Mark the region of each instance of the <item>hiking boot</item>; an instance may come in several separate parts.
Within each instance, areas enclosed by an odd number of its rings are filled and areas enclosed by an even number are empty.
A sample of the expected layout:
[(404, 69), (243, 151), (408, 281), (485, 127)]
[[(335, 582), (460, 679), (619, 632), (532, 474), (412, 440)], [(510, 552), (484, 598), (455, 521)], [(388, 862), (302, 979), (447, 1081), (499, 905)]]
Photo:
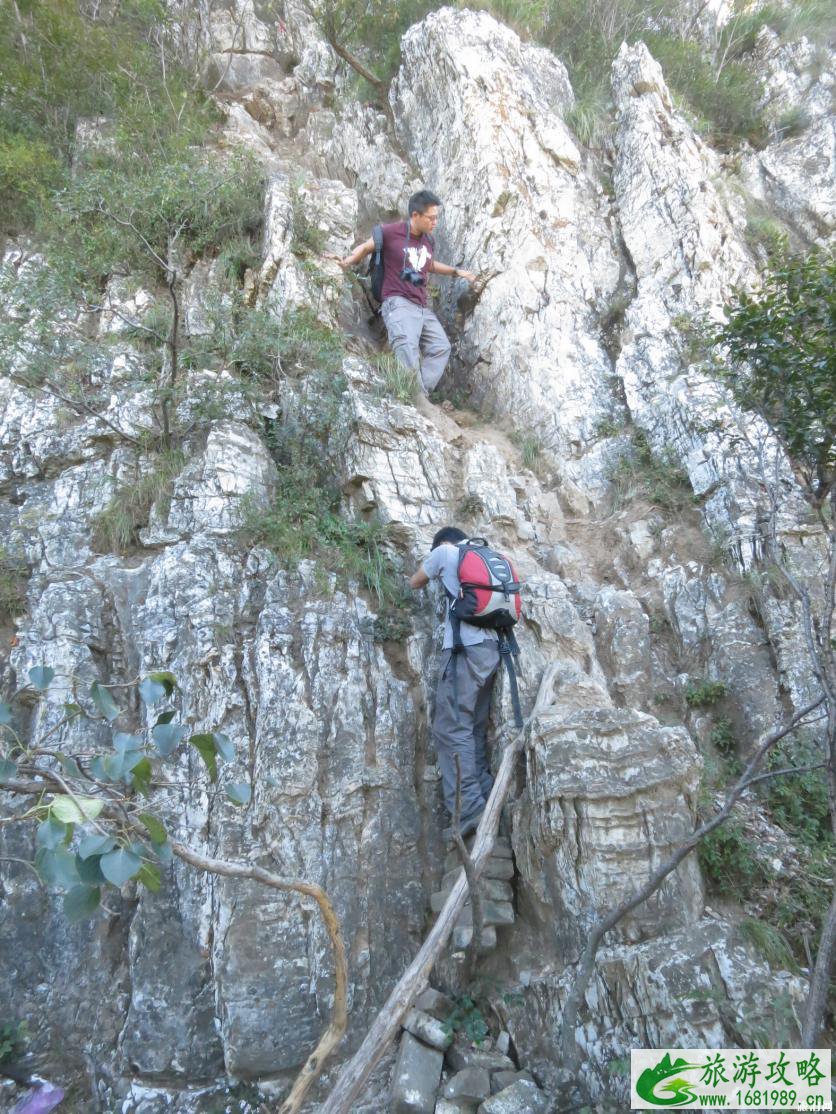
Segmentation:
[[(461, 821), (459, 825), (459, 833), (464, 837), (476, 831), (483, 816), (484, 812), (484, 805), (479, 811), (468, 818)], [(451, 841), (453, 838), (453, 826), (443, 829), (443, 836), (445, 840)]]
[(414, 403), (416, 410), (424, 416), (434, 418), (437, 414), (437, 409), (430, 401), (427, 395), (423, 390), (419, 389), (415, 394)]

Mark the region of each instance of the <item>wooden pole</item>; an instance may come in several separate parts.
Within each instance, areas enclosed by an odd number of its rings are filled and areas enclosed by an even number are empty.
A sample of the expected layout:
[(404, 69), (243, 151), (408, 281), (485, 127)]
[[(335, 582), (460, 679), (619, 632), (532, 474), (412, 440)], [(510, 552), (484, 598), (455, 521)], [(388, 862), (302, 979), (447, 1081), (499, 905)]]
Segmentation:
[[(462, 870), (435, 924), (415, 958), (392, 991), (355, 1055), (344, 1067), (333, 1090), (320, 1109), (320, 1114), (347, 1114), (367, 1080), (400, 1028), (402, 1020), (415, 998), (425, 987), (432, 968), (442, 952), (464, 904), (468, 890), (465, 874)], [(532, 722), (549, 705), (556, 665), (552, 664), (544, 672), (534, 710), (515, 738), (506, 748), (471, 853), (476, 879), (480, 876), (494, 846), (502, 808), (510, 788), (517, 756), (521, 750)]]

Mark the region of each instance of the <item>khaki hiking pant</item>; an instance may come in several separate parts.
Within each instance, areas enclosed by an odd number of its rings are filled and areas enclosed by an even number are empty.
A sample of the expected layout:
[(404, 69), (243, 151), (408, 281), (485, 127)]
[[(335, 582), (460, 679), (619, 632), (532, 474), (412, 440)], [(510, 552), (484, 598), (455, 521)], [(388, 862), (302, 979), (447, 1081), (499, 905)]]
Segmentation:
[(453, 678), (452, 651), (448, 649), (442, 652), (433, 723), (433, 735), (441, 774), (444, 803), (450, 815), (454, 815), (456, 790), (456, 755), (461, 761), (461, 820), (465, 821), (484, 807), (493, 785), (486, 752), (486, 734), (494, 683), (500, 663), (498, 641), (491, 639), (466, 648), (457, 655), (456, 684), (458, 699), (458, 716), (456, 712)]
[(420, 376), (420, 385), (425, 393), (429, 393), (438, 383), (450, 357), (451, 345), (441, 325), (433, 311), (416, 304), (401, 296), (390, 296), (382, 302), (381, 313), (393, 351), (399, 361)]

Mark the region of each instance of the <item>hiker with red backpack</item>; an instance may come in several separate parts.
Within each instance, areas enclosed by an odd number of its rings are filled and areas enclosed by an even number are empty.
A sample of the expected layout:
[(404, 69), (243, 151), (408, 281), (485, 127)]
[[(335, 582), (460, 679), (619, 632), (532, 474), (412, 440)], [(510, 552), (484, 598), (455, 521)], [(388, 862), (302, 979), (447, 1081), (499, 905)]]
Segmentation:
[(448, 599), (432, 730), (441, 773), (444, 804), (452, 817), (456, 808), (456, 756), (461, 768), (461, 815), (459, 829), (463, 836), (477, 829), (493, 784), (487, 756), (486, 739), (492, 692), (499, 666), (504, 659), (508, 673), (516, 723), (522, 725), (513, 659), (518, 651), (512, 628), (521, 616), (520, 583), (510, 561), (488, 546), (484, 538), (469, 539), (461, 529), (448, 525), (434, 535), (430, 553), (409, 581), (413, 590), (425, 587), (432, 579), (440, 579)]
[(478, 277), (471, 272), (447, 265), (435, 259), (435, 241), (432, 233), (437, 223), (441, 200), (428, 190), (422, 190), (409, 197), (407, 220), (375, 226), (372, 237), (362, 243), (348, 256), (338, 261), (344, 271), (374, 252), (371, 275), (373, 296), (381, 303), (381, 313), (393, 351), (400, 363), (415, 372), (418, 379), (419, 399), (427, 396), (440, 380), (450, 356), (450, 343), (436, 315), (427, 305), (427, 280), (430, 273), (463, 278), (473, 285)]

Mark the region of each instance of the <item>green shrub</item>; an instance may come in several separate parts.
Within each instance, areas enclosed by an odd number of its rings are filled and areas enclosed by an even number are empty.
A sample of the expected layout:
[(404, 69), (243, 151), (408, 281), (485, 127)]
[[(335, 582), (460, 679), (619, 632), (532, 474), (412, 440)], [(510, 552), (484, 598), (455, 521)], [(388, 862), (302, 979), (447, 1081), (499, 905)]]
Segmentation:
[[(272, 506), (266, 510), (251, 503), (247, 506), (241, 536), (246, 543), (266, 546), (291, 567), (306, 558), (315, 558), (320, 568), (336, 573), (344, 579), (357, 580), (371, 595), (379, 608), (401, 611), (412, 605), (401, 576), (388, 554), (391, 544), (387, 527), (375, 520), (347, 520), (341, 512), (342, 493), (335, 481), (331, 454), (338, 454), (333, 419), (324, 405), (325, 428), (318, 430), (308, 423), (305, 428), (272, 426), (267, 439), (279, 469), (278, 487)], [(382, 615), (378, 631), (382, 638), (396, 617)]]
[(25, 610), (26, 604), (26, 567), (22, 562), (13, 560), (4, 547), (0, 544), (0, 621), (7, 621), (15, 618)]
[(798, 967), (791, 948), (784, 934), (771, 923), (747, 916), (740, 924), (740, 934), (756, 949), (772, 968), (797, 971)]
[(223, 158), (207, 150), (177, 146), (153, 159), (148, 153), (142, 159), (121, 151), (92, 158), (74, 176), (71, 184), (55, 196), (52, 211), (41, 223), (51, 264), (60, 267), (78, 290), (96, 289), (109, 274), (124, 268), (155, 281), (167, 281), (169, 255), (173, 248), (198, 254), (236, 240), (258, 227), (262, 219), (264, 173), (252, 157), (242, 151)]
[(730, 819), (703, 838), (697, 850), (700, 865), (709, 890), (728, 896), (732, 895), (742, 900), (752, 897), (760, 886), (764, 885), (771, 877), (752, 852), (742, 824), (734, 819)]
[(736, 747), (736, 740), (734, 730), (731, 722), (727, 719), (721, 719), (716, 722), (711, 731), (710, 740), (713, 746), (717, 749), (719, 753), (725, 757), (734, 754)]
[(135, 481), (119, 485), (110, 503), (92, 522), (92, 545), (94, 550), (101, 553), (115, 553), (124, 555), (138, 545), (138, 531), (147, 525), (152, 507), (156, 502), (164, 510), (170, 497), (174, 480), (185, 464), (185, 455), (179, 451), (163, 451), (152, 460), (152, 466), (137, 476)]
[(783, 140), (800, 135), (810, 126), (811, 120), (806, 111), (801, 106), (796, 106), (781, 114), (775, 123), (776, 138)]
[(727, 150), (744, 139), (757, 146), (765, 145), (767, 132), (758, 103), (761, 93), (758, 81), (749, 68), (740, 61), (727, 62), (719, 72), (716, 64), (706, 57), (700, 44), (694, 39), (682, 39), (666, 35), (650, 34), (645, 36), (648, 47), (661, 65), (667, 82), (673, 92), (679, 96), (696, 117), (697, 127), (714, 146)]
[(509, 435), (509, 439), (519, 450), (523, 467), (535, 471), (541, 460), (544, 446), (537, 434), (514, 431)]
[(778, 746), (769, 756), (768, 769), (772, 771), (791, 768), (816, 767), (797, 774), (788, 774), (771, 778), (763, 783), (766, 803), (773, 821), (811, 849), (820, 849), (832, 842), (825, 770), (821, 768), (826, 759), (823, 747), (809, 739), (801, 737)]
[(52, 190), (58, 187), (62, 179), (62, 166), (46, 143), (39, 139), (17, 134), (4, 134), (0, 130), (0, 211), (3, 215), (0, 230), (13, 235), (35, 224)]
[(217, 258), (222, 275), (235, 287), (240, 287), (243, 283), (247, 270), (256, 270), (261, 264), (261, 253), (252, 236), (245, 233), (228, 239), (220, 248)]
[(3, 1021), (0, 1025), (0, 1063), (5, 1063), (15, 1058), (25, 1051), (29, 1036), (27, 1021), (17, 1022)]
[(139, 164), (147, 157), (155, 161), (175, 137), (181, 151), (200, 141), (217, 112), (178, 60), (170, 46), (176, 15), (160, 0), (125, 0), (115, 5), (75, 5), (59, 0), (0, 5), (0, 153), (3, 203), (0, 213), (0, 231), (14, 231), (48, 214), (50, 193), (69, 166), (79, 119), (107, 118), (110, 122), (110, 142)]
[(688, 687), (685, 693), (685, 700), (687, 705), (692, 708), (699, 708), (712, 706), (724, 698), (727, 694), (727, 687), (725, 683), (706, 680), (692, 682)]
[(728, 362), (715, 361), (716, 372), (740, 406), (759, 415), (778, 437), (794, 464), (807, 496), (815, 506), (825, 499), (836, 479), (836, 346), (832, 345), (836, 326), (836, 253), (813, 251), (803, 256), (788, 256), (777, 261), (764, 277), (762, 288), (755, 295), (739, 289), (726, 307), (727, 322), (714, 338), (720, 353), (728, 353)]
[(489, 1028), (482, 1005), (475, 996), (465, 993), (454, 996), (454, 1009), (443, 1023), (444, 1031), (449, 1035), (461, 1034), (469, 1041), (479, 1047), (489, 1035)]
[(406, 367), (392, 354), (385, 353), (377, 358), (377, 366), (383, 378), (383, 395), (408, 404), (414, 403), (418, 387), (418, 383), (415, 371)]
[(305, 258), (320, 255), (324, 249), (325, 243), (325, 234), (319, 227), (310, 221), (306, 213), (301, 194), (301, 185), (297, 182), (291, 185), (290, 195), (292, 214), (292, 226), (291, 251), (298, 256)]
[(655, 455), (643, 430), (633, 429), (629, 446), (610, 467), (609, 478), (614, 498), (618, 502), (630, 497), (641, 496), (664, 511), (676, 512), (693, 503), (694, 497), (690, 482), (672, 450), (666, 449), (659, 455)]
[(465, 496), (460, 502), (457, 507), (457, 515), (463, 518), (476, 518), (482, 515), (485, 510), (484, 501), (477, 495), (472, 493)]

